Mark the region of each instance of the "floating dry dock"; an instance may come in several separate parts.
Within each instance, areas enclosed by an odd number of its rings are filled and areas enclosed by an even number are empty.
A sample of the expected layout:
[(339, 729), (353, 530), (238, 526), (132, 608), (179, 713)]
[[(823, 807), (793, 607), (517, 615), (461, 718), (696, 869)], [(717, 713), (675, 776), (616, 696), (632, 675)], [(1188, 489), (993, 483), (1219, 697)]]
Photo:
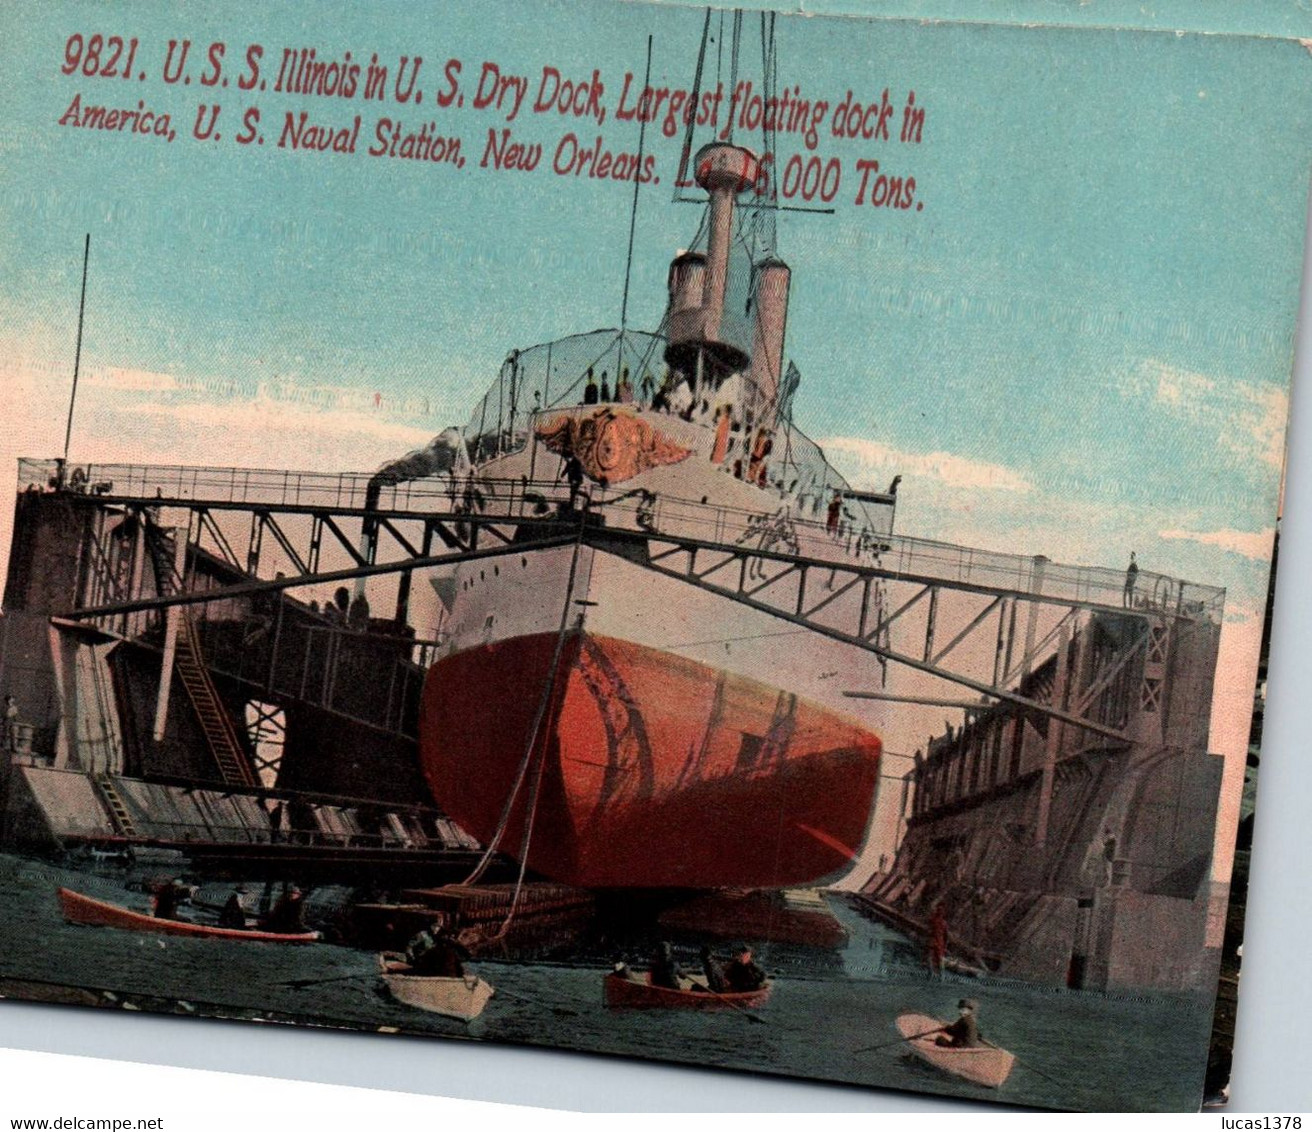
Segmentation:
[[(1221, 760), (1205, 749), (1224, 591), (1143, 572), (1128, 595), (1121, 570), (1068, 566), (886, 533), (863, 545), (798, 516), (785, 546), (740, 538), (752, 514), (663, 496), (651, 506), (621, 489), (594, 488), (590, 518), (581, 526), (559, 479), (486, 482), (499, 493), (496, 512), (469, 510), (444, 479), (378, 485), (374, 477), (213, 468), (90, 465), (70, 471), (55, 461), (23, 461), (0, 642), (0, 684), (19, 698), (22, 725), (5, 776), (3, 844), (21, 848), (173, 846), (219, 870), (368, 878), (393, 888), (444, 885), (467, 876), (478, 848), (442, 811), (419, 770), (419, 700), (437, 642), (417, 635), (410, 612), (413, 574), (527, 557), (570, 541), (624, 560), (666, 586), (692, 588), (870, 657), (854, 696), (963, 709), (967, 722), (929, 740), (900, 784), (906, 829), (894, 861), (865, 889), (865, 907), (917, 934), (938, 903), (947, 915), (952, 952), (1003, 973), (1086, 986), (1199, 986), (1214, 815)], [(330, 610), (294, 595), (368, 579), (375, 609)], [(954, 683), (958, 697), (940, 698), (896, 679), (898, 672)]]

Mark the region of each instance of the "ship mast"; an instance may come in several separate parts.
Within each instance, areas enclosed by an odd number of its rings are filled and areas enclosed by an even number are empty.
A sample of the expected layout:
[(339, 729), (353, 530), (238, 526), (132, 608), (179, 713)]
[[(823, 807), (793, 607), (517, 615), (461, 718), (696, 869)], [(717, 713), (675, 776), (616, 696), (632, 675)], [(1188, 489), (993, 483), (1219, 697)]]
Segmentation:
[[(627, 328), (627, 314), (635, 233), (645, 145), (646, 114), (640, 114), (639, 139), (629, 233), (621, 311), (621, 364), (624, 335)], [(643, 92), (649, 90), (650, 82), (653, 36), (648, 36)]]
[(67, 420), (63, 454), (59, 469), (60, 486), (62, 487), (69, 456), (74, 415), (80, 368), (80, 358), (83, 334), (85, 302), (89, 257), (90, 233), (85, 236), (83, 263), (73, 378)]

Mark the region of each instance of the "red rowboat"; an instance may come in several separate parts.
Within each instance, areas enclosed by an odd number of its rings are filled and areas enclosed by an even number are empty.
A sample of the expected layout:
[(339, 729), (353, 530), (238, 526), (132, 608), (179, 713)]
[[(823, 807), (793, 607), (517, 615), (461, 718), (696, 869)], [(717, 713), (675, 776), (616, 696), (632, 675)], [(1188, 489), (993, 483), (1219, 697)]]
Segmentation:
[(704, 1010), (747, 1009), (764, 1005), (770, 997), (772, 986), (768, 983), (756, 990), (748, 992), (715, 993), (698, 984), (701, 989), (677, 990), (651, 985), (650, 974), (636, 976), (608, 973), (603, 981), (606, 1006), (624, 1008), (680, 1008)]
[(288, 934), (253, 930), (231, 929), (160, 918), (126, 909), (61, 887), (57, 891), (62, 913), (67, 921), (78, 925), (108, 927), (126, 930), (170, 935), (276, 943), (302, 944), (316, 942), (321, 936), (316, 932)]

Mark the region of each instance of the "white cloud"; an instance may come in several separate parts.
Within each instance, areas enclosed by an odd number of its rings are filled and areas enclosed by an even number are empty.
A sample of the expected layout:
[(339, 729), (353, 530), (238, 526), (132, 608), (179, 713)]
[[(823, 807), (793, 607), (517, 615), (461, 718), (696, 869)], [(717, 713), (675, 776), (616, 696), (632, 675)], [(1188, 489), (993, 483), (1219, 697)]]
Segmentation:
[(1217, 445), (1239, 457), (1258, 460), (1278, 470), (1283, 464), (1289, 395), (1283, 387), (1256, 385), (1241, 380), (1219, 379), (1177, 367), (1158, 359), (1147, 359), (1140, 366), (1139, 372), (1124, 385), (1124, 392), (1131, 397), (1151, 396), (1155, 404), (1209, 433)]
[(1270, 558), (1275, 533), (1273, 527), (1257, 532), (1248, 532), (1226, 529), (1202, 532), (1195, 532), (1179, 529), (1161, 530), (1158, 537), (1169, 540), (1186, 540), (1209, 546), (1213, 546), (1255, 561), (1264, 561)]
[(103, 367), (90, 371), (85, 375), (91, 387), (129, 393), (151, 393), (172, 392), (179, 389), (179, 381), (174, 375), (143, 370), (117, 367)]
[(132, 415), (162, 419), (189, 430), (189, 443), (202, 452), (217, 452), (222, 450), (207, 443), (207, 434), (229, 431), (248, 436), (252, 447), (264, 450), (264, 461), (274, 457), (280, 460), (290, 454), (283, 446), (290, 437), (300, 442), (348, 439), (382, 441), (410, 449), (432, 439), (432, 431), (366, 412), (331, 410), (320, 410), (295, 403), (259, 396), (253, 399), (223, 402), (189, 399), (172, 402), (150, 402), (133, 405), (129, 411)]
[(853, 437), (829, 437), (818, 442), (827, 454), (852, 471), (854, 477), (881, 481), (885, 475), (903, 474), (907, 479), (922, 478), (933, 479), (951, 487), (1023, 493), (1032, 490), (1032, 484), (1019, 472), (1006, 466), (975, 460), (949, 452), (907, 453), (876, 441)]
[(1156, 400), (1160, 404), (1185, 408), (1212, 394), (1216, 388), (1216, 382), (1204, 375), (1184, 370), (1154, 359), (1143, 362), (1142, 370), (1145, 375), (1156, 380)]

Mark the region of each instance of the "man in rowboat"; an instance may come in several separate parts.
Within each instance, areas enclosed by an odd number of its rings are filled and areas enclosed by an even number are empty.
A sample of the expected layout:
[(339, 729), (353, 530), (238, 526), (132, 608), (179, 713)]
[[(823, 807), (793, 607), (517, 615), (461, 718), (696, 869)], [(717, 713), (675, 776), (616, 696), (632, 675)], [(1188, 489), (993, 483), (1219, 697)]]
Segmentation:
[(247, 925), (246, 909), (243, 900), (246, 890), (243, 885), (238, 885), (228, 898), (220, 914), (219, 921), (219, 927), (234, 929), (245, 929)]
[(650, 969), (650, 985), (675, 990), (683, 990), (690, 986), (689, 982), (674, 957), (672, 945), (667, 941), (660, 944), (653, 958)]
[(291, 885), (278, 900), (264, 922), (264, 930), (282, 934), (301, 934), (307, 930), (304, 917), (305, 913), (304, 896), (296, 885)]
[(420, 932), (406, 947), (406, 960), (412, 974), (418, 976), (453, 978), (465, 977), (463, 962), (472, 956), (450, 933), (446, 916), (439, 915), (426, 930)]
[(152, 914), (156, 919), (178, 920), (182, 918), (179, 914), (179, 906), (188, 893), (186, 888), (177, 880), (170, 878), (155, 888), (152, 903)]
[(723, 971), (720, 966), (714, 959), (709, 946), (704, 945), (701, 949), (700, 955), (707, 987), (711, 992), (719, 994), (724, 993), (727, 987)]
[(732, 993), (745, 993), (758, 990), (764, 986), (766, 981), (766, 972), (752, 960), (753, 953), (750, 945), (742, 944), (734, 949), (735, 958), (724, 968), (724, 980), (728, 991)]
[(936, 1045), (957, 1048), (975, 1048), (981, 1044), (976, 1016), (977, 1004), (972, 999), (961, 999), (958, 1005), (960, 1013), (959, 1018), (951, 1024), (943, 1028), (943, 1032), (936, 1038)]

